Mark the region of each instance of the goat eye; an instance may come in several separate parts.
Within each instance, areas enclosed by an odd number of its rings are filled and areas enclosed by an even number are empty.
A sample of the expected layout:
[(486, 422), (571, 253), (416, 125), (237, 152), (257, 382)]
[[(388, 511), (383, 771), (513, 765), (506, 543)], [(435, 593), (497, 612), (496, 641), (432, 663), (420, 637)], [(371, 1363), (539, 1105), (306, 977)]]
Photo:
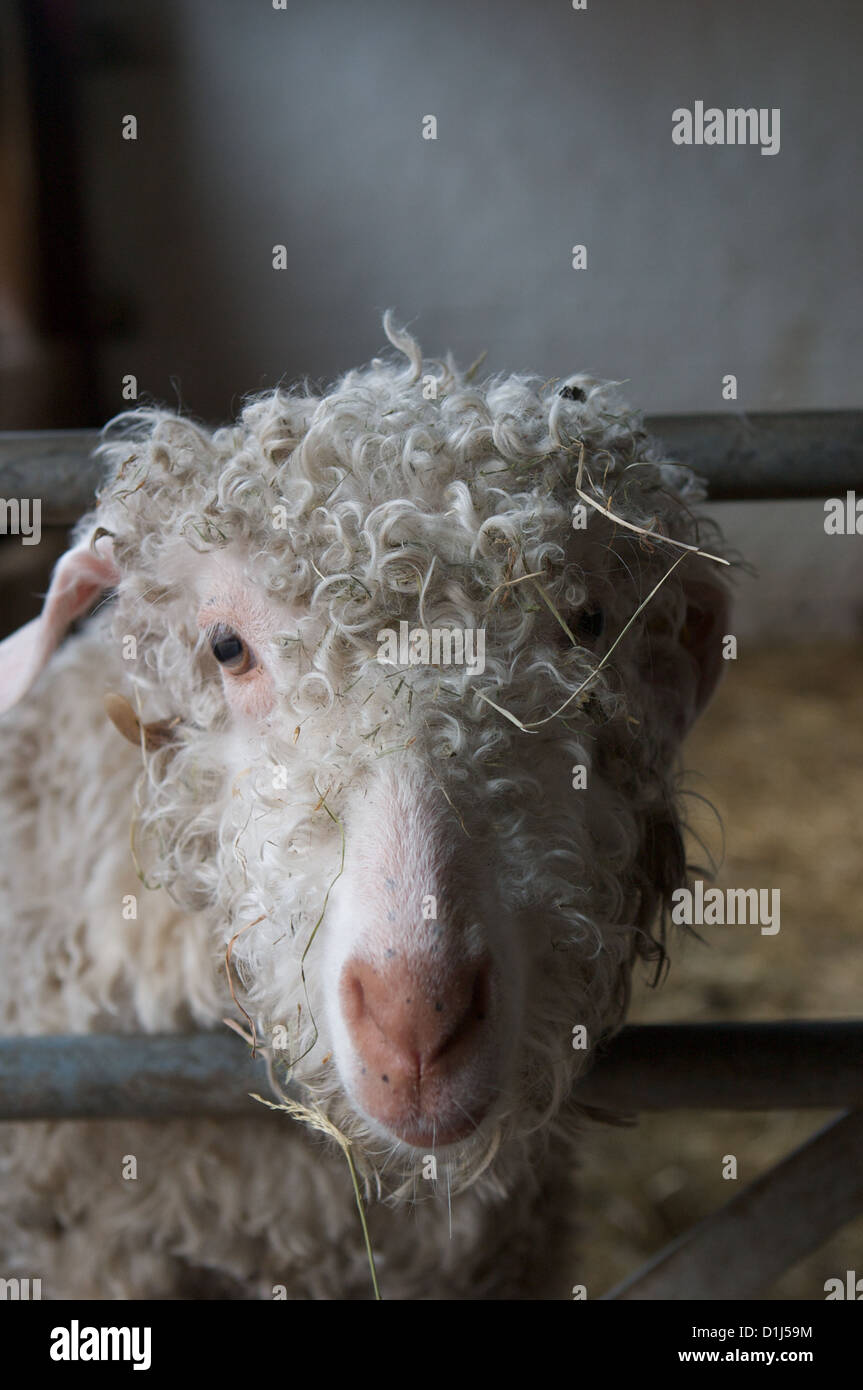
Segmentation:
[(602, 634), (605, 624), (605, 618), (602, 609), (597, 609), (591, 612), (583, 611), (580, 615), (578, 620), (577, 629), (580, 635), (588, 639), (596, 639)]
[(225, 627), (215, 628), (210, 637), (211, 650), (217, 661), (227, 670), (235, 675), (244, 674), (255, 665), (253, 654), (243, 639), (235, 632)]

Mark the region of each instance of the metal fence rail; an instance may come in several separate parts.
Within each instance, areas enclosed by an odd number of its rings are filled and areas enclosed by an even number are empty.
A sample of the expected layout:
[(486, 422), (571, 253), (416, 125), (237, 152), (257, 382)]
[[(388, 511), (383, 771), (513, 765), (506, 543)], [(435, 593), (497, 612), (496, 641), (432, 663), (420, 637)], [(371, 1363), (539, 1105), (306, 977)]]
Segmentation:
[[(822, 1021), (773, 1023), (642, 1025), (626, 1027), (602, 1049), (591, 1072), (573, 1091), (573, 1100), (618, 1111), (689, 1109), (758, 1110), (863, 1108), (863, 1022)], [(0, 1039), (0, 1121), (75, 1118), (165, 1118), (181, 1115), (242, 1115), (256, 1112), (248, 1092), (268, 1089), (266, 1066), (260, 1058), (252, 1062), (247, 1044), (228, 1031), (190, 1035), (106, 1035), (10, 1037)]]
[[(839, 1118), (654, 1257), (627, 1280), (603, 1296), (607, 1300), (754, 1299), (791, 1264), (813, 1250), (863, 1210), (863, 1022), (819, 1021), (784, 1023), (645, 1025), (626, 1027), (602, 1049), (589, 1075), (575, 1087), (572, 1100), (618, 1112), (670, 1108), (753, 1110), (853, 1107), (851, 1113)], [(269, 1092), (266, 1061), (228, 1031), (193, 1035), (108, 1035), (16, 1037), (0, 1039), (0, 1121), (144, 1118), (155, 1122), (190, 1116), (271, 1118), (250, 1099), (251, 1091)]]
[[(665, 444), (669, 457), (688, 464), (707, 481), (711, 500), (761, 500), (832, 496), (863, 487), (863, 411), (812, 411), (791, 413), (668, 415), (646, 417), (645, 426)], [(43, 525), (69, 525), (90, 507), (102, 475), (92, 453), (100, 438), (95, 431), (0, 432), (0, 497), (41, 497)]]
[(737, 1300), (755, 1298), (791, 1265), (822, 1245), (827, 1238), (863, 1211), (863, 1110), (840, 1117), (737, 1195), (729, 1203), (686, 1232), (629, 1279), (605, 1295), (608, 1301), (695, 1299)]

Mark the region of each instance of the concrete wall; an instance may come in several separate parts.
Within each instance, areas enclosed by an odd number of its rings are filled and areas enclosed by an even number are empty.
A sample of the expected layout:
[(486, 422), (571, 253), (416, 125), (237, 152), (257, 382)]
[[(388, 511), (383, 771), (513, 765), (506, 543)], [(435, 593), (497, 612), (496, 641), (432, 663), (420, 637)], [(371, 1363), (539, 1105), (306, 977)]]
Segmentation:
[[(466, 363), (487, 348), (490, 368), (532, 368), (551, 377), (582, 367), (628, 381), (631, 398), (649, 412), (861, 406), (859, 79), (855, 57), (863, 46), (863, 8), (836, 0), (735, 0), (707, 5), (684, 0), (590, 0), (582, 13), (565, 0), (424, 0), (331, 0), (274, 10), (269, 0), (154, 0), (143, 9), (96, 0), (85, 10), (100, 58), (84, 74), (88, 217), (101, 296), (115, 308), (116, 330), (102, 345), (93, 422), (121, 407), (120, 378), (134, 371), (142, 390), (215, 420), (231, 414), (241, 394), (304, 374), (325, 378), (368, 357), (382, 346), (381, 310), (393, 304), (432, 354), (451, 348)], [(766, 575), (742, 618), (755, 631), (793, 634), (802, 621), (848, 633), (860, 622), (860, 539), (826, 540), (820, 503), (755, 509), (723, 508), (732, 536)], [(695, 103), (780, 109), (780, 151), (771, 157), (749, 147), (679, 147), (672, 142), (672, 111)], [(120, 140), (121, 117), (138, 116), (138, 142)], [(724, 374), (739, 378), (738, 402), (722, 401)], [(587, 244), (588, 269), (570, 268), (574, 243)], [(275, 242), (288, 246), (288, 270), (270, 267)], [(421, 138), (422, 117), (437, 116), (438, 140)]]
[[(568, 0), (499, 0), (494, 5), (453, 0), (334, 0), (280, 10), (229, 0), (158, 0), (138, 17), (132, 45), (150, 61), (90, 78), (89, 134), (92, 223), (106, 289), (119, 291), (136, 305), (136, 332), (103, 355), (106, 385), (137, 365), (146, 389), (168, 396), (175, 376), (191, 408), (208, 415), (228, 413), (234, 395), (285, 375), (327, 375), (369, 356), (381, 343), (380, 310), (394, 304), (434, 353), (450, 347), (469, 361), (486, 347), (492, 367), (528, 367), (553, 375), (583, 366), (630, 381), (632, 395), (648, 410), (720, 409), (722, 374), (737, 374), (743, 408), (848, 407), (861, 404), (859, 81), (851, 55), (863, 47), (863, 8), (836, 0), (736, 0), (706, 5), (684, 0), (589, 0), (586, 12), (574, 12)], [(780, 108), (781, 147), (773, 157), (747, 147), (680, 147), (672, 143), (672, 111), (700, 99), (708, 105)], [(119, 117), (128, 110), (140, 116), (135, 146), (119, 140)], [(277, 241), (288, 247), (289, 270), (272, 271), (270, 249)], [(588, 270), (570, 268), (572, 244), (588, 245)], [(420, 138), (425, 114), (437, 116), (438, 140)]]

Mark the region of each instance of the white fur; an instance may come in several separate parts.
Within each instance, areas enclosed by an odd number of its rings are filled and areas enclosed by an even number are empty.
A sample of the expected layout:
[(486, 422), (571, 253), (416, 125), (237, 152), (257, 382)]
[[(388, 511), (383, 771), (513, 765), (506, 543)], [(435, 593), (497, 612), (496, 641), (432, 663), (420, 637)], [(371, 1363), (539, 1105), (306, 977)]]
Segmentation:
[[(715, 678), (717, 634), (693, 647), (686, 624), (690, 605), (722, 612), (722, 588), (711, 562), (689, 555), (662, 586), (582, 697), (557, 715), (680, 552), (591, 514), (585, 531), (571, 526), (580, 445), (594, 497), (631, 522), (690, 543), (707, 536), (691, 512), (702, 494), (689, 471), (666, 462), (611, 385), (573, 375), (569, 388), (514, 374), (473, 384), (450, 361), (423, 363), (417, 343), (386, 325), (409, 365), (378, 359), (321, 394), (280, 391), (248, 402), (237, 425), (212, 433), (163, 411), (135, 411), (109, 426), (103, 448), (109, 474), (97, 509), (78, 526), (79, 544), (101, 527), (112, 533), (118, 592), (59, 653), (0, 731), (3, 926), (0, 1016), (5, 1033), (149, 1031), (215, 1027), (235, 1009), (225, 980), (229, 941), (238, 997), (266, 1045), (280, 1024), (291, 1044), (279, 1061), (352, 1141), (371, 1201), (372, 1232), (387, 1297), (565, 1292), (578, 1272), (570, 1266), (571, 1146), (579, 1112), (565, 1101), (588, 1055), (571, 1047), (572, 1026), (585, 1023), (592, 1043), (621, 1024), (634, 958), (661, 956), (658, 914), (682, 875), (675, 783), (678, 744)], [(248, 1121), (5, 1126), (1, 1272), (42, 1276), (47, 1296), (176, 1296), (205, 1291), (266, 1298), (279, 1283), (293, 1296), (367, 1296), (367, 1269), (344, 1160), (287, 1118), (249, 1105)], [(421, 907), (433, 893), (453, 961), (491, 957), (495, 984), (483, 1047), (497, 1079), (494, 1104), (475, 1132), (437, 1154), (438, 1183), (422, 1178), (422, 1154), (379, 1125), (355, 1098), (358, 1059), (338, 1004), (339, 975), (352, 957), (383, 962), (394, 949), (429, 963), (438, 937)], [(380, 665), (376, 634), (399, 623), (486, 629), (486, 671)], [(179, 718), (176, 742), (149, 754), (125, 745), (101, 713), (105, 690), (123, 692), (148, 720)], [(220, 673), (205, 636), (211, 614), (240, 622), (260, 661), (252, 677)], [(604, 634), (570, 643), (547, 603), (575, 630), (581, 612), (605, 611)], [(142, 1179), (123, 1182), (120, 1158), (136, 1153)], [(572, 790), (573, 765), (588, 767), (588, 790)], [(126, 894), (138, 895), (137, 921), (121, 915)], [(523, 733), (481, 695), (536, 729)]]

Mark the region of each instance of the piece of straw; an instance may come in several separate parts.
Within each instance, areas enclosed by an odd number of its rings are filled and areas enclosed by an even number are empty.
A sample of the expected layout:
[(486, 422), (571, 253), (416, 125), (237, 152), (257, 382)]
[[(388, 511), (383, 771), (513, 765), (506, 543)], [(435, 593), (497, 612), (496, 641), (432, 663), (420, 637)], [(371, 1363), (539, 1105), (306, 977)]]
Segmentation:
[(297, 1101), (287, 1098), (281, 1103), (272, 1102), (255, 1093), (250, 1093), (251, 1097), (271, 1110), (281, 1110), (306, 1123), (312, 1128), (335, 1140), (344, 1153), (350, 1173), (368, 1259), (375, 1301), (383, 1301), (377, 1279), (375, 1261), (356, 1169), (352, 1153), (352, 1143), (318, 1107), (308, 1107)]
[(584, 469), (584, 444), (579, 440), (579, 460), (577, 470), (575, 489), (577, 494), (582, 500), (616, 524), (636, 533), (646, 536), (652, 540), (661, 541), (683, 550), (712, 560), (726, 566), (730, 564), (728, 560), (705, 551), (694, 545), (688, 544), (642, 526), (627, 521), (598, 502), (582, 489), (581, 485)]
[(525, 733), (529, 733), (559, 716), (566, 707), (580, 696), (589, 684), (598, 676), (619, 643), (664, 582), (668, 579), (675, 569), (687, 556), (683, 553), (673, 563), (634, 612), (592, 672), (585, 679), (556, 711), (542, 719), (525, 724), (513, 714), (494, 702), (480, 690), (475, 691), (478, 696), (497, 710)]

